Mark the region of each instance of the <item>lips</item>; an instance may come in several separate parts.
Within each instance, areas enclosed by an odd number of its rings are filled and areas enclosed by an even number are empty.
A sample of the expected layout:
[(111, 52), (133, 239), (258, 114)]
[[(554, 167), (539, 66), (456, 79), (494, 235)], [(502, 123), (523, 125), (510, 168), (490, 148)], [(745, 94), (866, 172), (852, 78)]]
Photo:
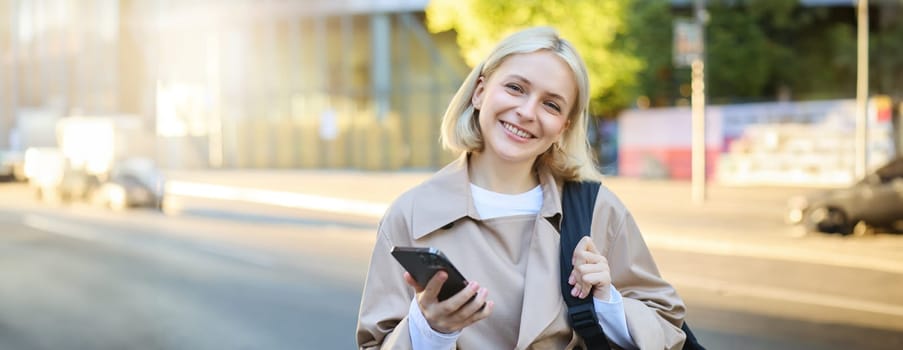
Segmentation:
[(499, 121), (506, 130), (515, 135), (522, 138), (529, 139), (536, 138), (536, 136), (523, 129), (520, 128), (512, 124), (503, 121)]

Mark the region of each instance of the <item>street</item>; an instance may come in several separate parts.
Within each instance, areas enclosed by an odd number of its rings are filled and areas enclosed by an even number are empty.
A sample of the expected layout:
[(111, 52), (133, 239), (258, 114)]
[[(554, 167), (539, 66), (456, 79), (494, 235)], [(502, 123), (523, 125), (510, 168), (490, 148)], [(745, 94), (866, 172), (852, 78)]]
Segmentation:
[[(378, 217), (357, 215), (188, 196), (178, 198), (178, 209), (166, 214), (146, 209), (115, 213), (82, 204), (51, 206), (36, 202), (24, 184), (0, 184), (0, 296), (0, 349), (354, 349), (354, 332), (358, 305)], [(888, 235), (851, 238), (802, 234), (780, 222), (782, 191), (712, 189), (710, 202), (701, 208), (682, 204), (689, 195), (684, 187), (666, 183), (612, 180), (609, 184), (633, 212), (664, 276), (676, 286), (689, 308), (688, 320), (703, 344), (712, 349), (900, 349), (903, 342), (903, 237)], [(260, 174), (256, 182), (300, 192), (384, 203), (398, 187), (410, 186), (421, 174), (367, 181), (393, 183), (364, 193), (350, 183), (325, 185), (292, 173), (295, 182), (266, 181)]]

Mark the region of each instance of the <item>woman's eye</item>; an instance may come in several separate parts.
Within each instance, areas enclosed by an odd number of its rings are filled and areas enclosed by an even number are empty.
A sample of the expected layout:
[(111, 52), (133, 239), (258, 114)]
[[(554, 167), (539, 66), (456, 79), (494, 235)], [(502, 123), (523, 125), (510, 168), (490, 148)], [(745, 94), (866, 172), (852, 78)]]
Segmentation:
[(550, 108), (557, 112), (561, 112), (561, 108), (555, 103), (551, 102), (546, 102), (545, 105)]
[(517, 92), (523, 92), (523, 90), (519, 85), (515, 84), (507, 84), (506, 87), (507, 88), (510, 90)]

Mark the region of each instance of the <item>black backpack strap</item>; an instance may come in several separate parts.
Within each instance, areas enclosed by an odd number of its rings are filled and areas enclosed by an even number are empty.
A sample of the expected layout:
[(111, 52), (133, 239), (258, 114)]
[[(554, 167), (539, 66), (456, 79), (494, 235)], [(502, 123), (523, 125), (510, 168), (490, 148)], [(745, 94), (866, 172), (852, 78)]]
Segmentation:
[[(601, 184), (597, 182), (565, 182), (562, 194), (562, 218), (561, 222), (560, 243), (561, 293), (568, 307), (568, 313), (572, 328), (582, 337), (590, 350), (609, 350), (610, 346), (597, 318), (591, 295), (584, 299), (574, 298), (570, 293), (571, 287), (567, 280), (573, 266), (571, 259), (577, 244), (582, 237), (590, 235), (591, 223), (596, 200)], [(685, 321), (681, 328), (687, 336), (683, 349), (688, 350), (705, 350), (693, 333)]]
[(568, 284), (568, 278), (573, 268), (571, 260), (577, 244), (583, 236), (590, 236), (590, 228), (596, 199), (600, 186), (599, 182), (576, 182), (570, 181), (565, 183), (562, 193), (562, 213), (560, 239), (560, 245), (561, 293), (568, 307), (568, 313), (572, 328), (581, 336), (589, 349), (609, 350), (610, 346), (596, 315), (591, 294), (584, 299), (578, 299), (570, 294), (572, 286)]
[(705, 349), (698, 340), (690, 329), (686, 321), (685, 321), (681, 328), (684, 332), (686, 336), (686, 339), (684, 344), (683, 349), (690, 350), (705, 350)]

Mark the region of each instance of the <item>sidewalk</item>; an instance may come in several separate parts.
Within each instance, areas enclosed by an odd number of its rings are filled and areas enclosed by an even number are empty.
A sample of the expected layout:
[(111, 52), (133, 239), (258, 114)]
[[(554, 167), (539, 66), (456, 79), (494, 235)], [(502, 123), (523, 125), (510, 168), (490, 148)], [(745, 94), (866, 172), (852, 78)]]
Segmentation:
[[(755, 257), (867, 269), (903, 275), (903, 235), (880, 235), (873, 237), (842, 237), (818, 234), (802, 236), (801, 231), (782, 222), (784, 204), (789, 196), (811, 190), (795, 188), (733, 188), (709, 186), (709, 201), (703, 206), (694, 205), (690, 200), (689, 182), (627, 179), (613, 177), (604, 182), (623, 200), (636, 218), (650, 247), (707, 254)], [(168, 171), (167, 193), (171, 195), (240, 202), (368, 217), (378, 220), (394, 198), (406, 190), (427, 179), (433, 172), (398, 172), (394, 173), (318, 170), (200, 170), (200, 171)]]

